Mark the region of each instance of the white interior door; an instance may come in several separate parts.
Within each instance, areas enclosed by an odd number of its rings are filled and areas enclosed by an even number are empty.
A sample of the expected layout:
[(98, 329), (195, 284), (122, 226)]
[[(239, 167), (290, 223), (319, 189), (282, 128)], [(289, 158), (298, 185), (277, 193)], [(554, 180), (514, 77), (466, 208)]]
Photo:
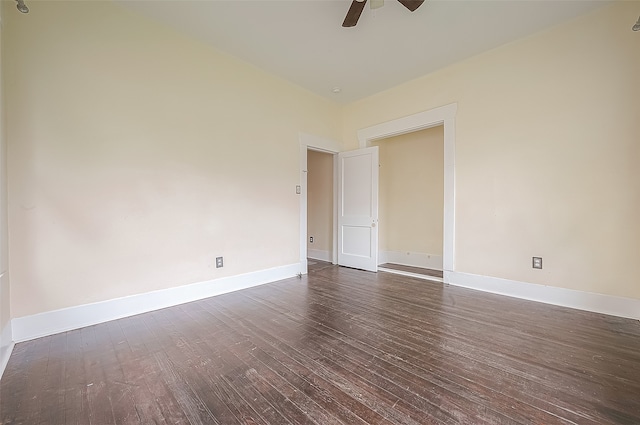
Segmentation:
[(376, 272), (378, 259), (378, 174), (379, 160), (378, 147), (371, 147), (338, 154), (339, 171), (338, 198), (338, 265), (346, 266)]

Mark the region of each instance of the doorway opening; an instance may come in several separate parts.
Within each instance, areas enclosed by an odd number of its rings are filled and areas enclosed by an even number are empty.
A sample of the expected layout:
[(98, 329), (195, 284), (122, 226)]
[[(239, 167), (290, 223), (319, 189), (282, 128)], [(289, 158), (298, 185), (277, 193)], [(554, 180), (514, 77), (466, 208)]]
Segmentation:
[[(443, 283), (449, 283), (455, 269), (455, 119), (457, 111), (457, 103), (447, 105), (362, 129), (357, 132), (360, 148), (371, 147), (373, 142), (386, 138), (442, 125), (444, 134), (444, 179), (442, 263)], [(308, 219), (307, 210), (307, 176), (308, 172), (307, 161), (308, 149), (315, 150), (332, 154), (334, 159), (333, 176), (333, 236), (332, 263), (337, 265), (338, 241), (337, 213), (338, 205), (338, 154), (341, 150), (340, 144), (335, 141), (307, 134), (301, 132), (300, 137), (300, 244), (300, 273), (306, 274), (308, 270), (307, 263), (307, 223)], [(374, 254), (377, 258), (377, 243)]]
[[(321, 253), (333, 264), (337, 264), (337, 223), (335, 219), (337, 215), (337, 154), (340, 150), (339, 142), (304, 133), (299, 134), (300, 148), (300, 246), (300, 273), (305, 275), (308, 271), (308, 249), (316, 249), (316, 242), (315, 235), (308, 235), (309, 209), (309, 190), (308, 186), (309, 174), (309, 156), (317, 154), (331, 156), (332, 166), (332, 173), (330, 180), (332, 202), (331, 203), (331, 233), (330, 254)], [(325, 181), (328, 177), (324, 171), (319, 176), (323, 185), (328, 183)], [(314, 236), (314, 244), (309, 243), (309, 236)], [(314, 167), (312, 158), (312, 173)], [(312, 181), (316, 178), (312, 176)], [(312, 251), (312, 255), (317, 253)]]
[(441, 282), (443, 273), (444, 175), (444, 127), (440, 125), (371, 142), (379, 148), (380, 167), (379, 172), (379, 253), (378, 270)]
[(334, 155), (326, 152), (308, 149), (307, 154), (307, 253), (308, 261), (316, 260), (326, 262), (333, 262), (333, 257), (334, 222), (333, 193)]
[(455, 269), (455, 119), (458, 105), (454, 103), (437, 108), (365, 128), (358, 131), (359, 147), (364, 148), (371, 146), (375, 142), (382, 139), (442, 125), (444, 136), (444, 153), (443, 157), (444, 173), (443, 225), (442, 260), (443, 282), (449, 283), (451, 276)]

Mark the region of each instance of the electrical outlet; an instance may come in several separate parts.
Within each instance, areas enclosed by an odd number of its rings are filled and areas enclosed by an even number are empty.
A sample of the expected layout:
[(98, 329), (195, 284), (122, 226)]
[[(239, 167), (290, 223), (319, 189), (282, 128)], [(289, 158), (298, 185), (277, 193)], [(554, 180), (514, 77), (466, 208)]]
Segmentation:
[(216, 268), (220, 268), (223, 267), (223, 257), (216, 257)]
[(309, 239), (310, 243), (314, 243), (314, 238), (312, 235)]
[(542, 269), (542, 257), (532, 257), (532, 267), (536, 269)]
[(301, 187), (300, 185), (296, 185), (296, 194), (301, 194)]

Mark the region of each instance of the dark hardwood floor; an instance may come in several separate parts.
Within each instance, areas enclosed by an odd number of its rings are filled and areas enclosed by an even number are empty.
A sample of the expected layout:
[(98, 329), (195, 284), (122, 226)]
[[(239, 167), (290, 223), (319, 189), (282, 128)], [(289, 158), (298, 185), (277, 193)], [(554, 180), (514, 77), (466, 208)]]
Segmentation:
[(640, 424), (640, 324), (636, 321), (529, 302), (386, 273), (374, 274), (315, 262), (309, 275), (22, 343), (16, 345), (0, 385), (1, 424), (467, 424)]

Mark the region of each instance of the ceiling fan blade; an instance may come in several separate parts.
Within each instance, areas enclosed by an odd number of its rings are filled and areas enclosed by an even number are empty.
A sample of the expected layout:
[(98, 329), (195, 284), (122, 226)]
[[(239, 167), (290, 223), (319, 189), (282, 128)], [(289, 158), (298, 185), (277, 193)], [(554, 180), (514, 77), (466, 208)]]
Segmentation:
[(414, 11), (421, 6), (424, 1), (425, 0), (397, 0), (410, 11), (412, 12)]
[(357, 1), (359, 0), (353, 0), (342, 25), (344, 27), (352, 27), (356, 25), (364, 9), (367, 0)]

